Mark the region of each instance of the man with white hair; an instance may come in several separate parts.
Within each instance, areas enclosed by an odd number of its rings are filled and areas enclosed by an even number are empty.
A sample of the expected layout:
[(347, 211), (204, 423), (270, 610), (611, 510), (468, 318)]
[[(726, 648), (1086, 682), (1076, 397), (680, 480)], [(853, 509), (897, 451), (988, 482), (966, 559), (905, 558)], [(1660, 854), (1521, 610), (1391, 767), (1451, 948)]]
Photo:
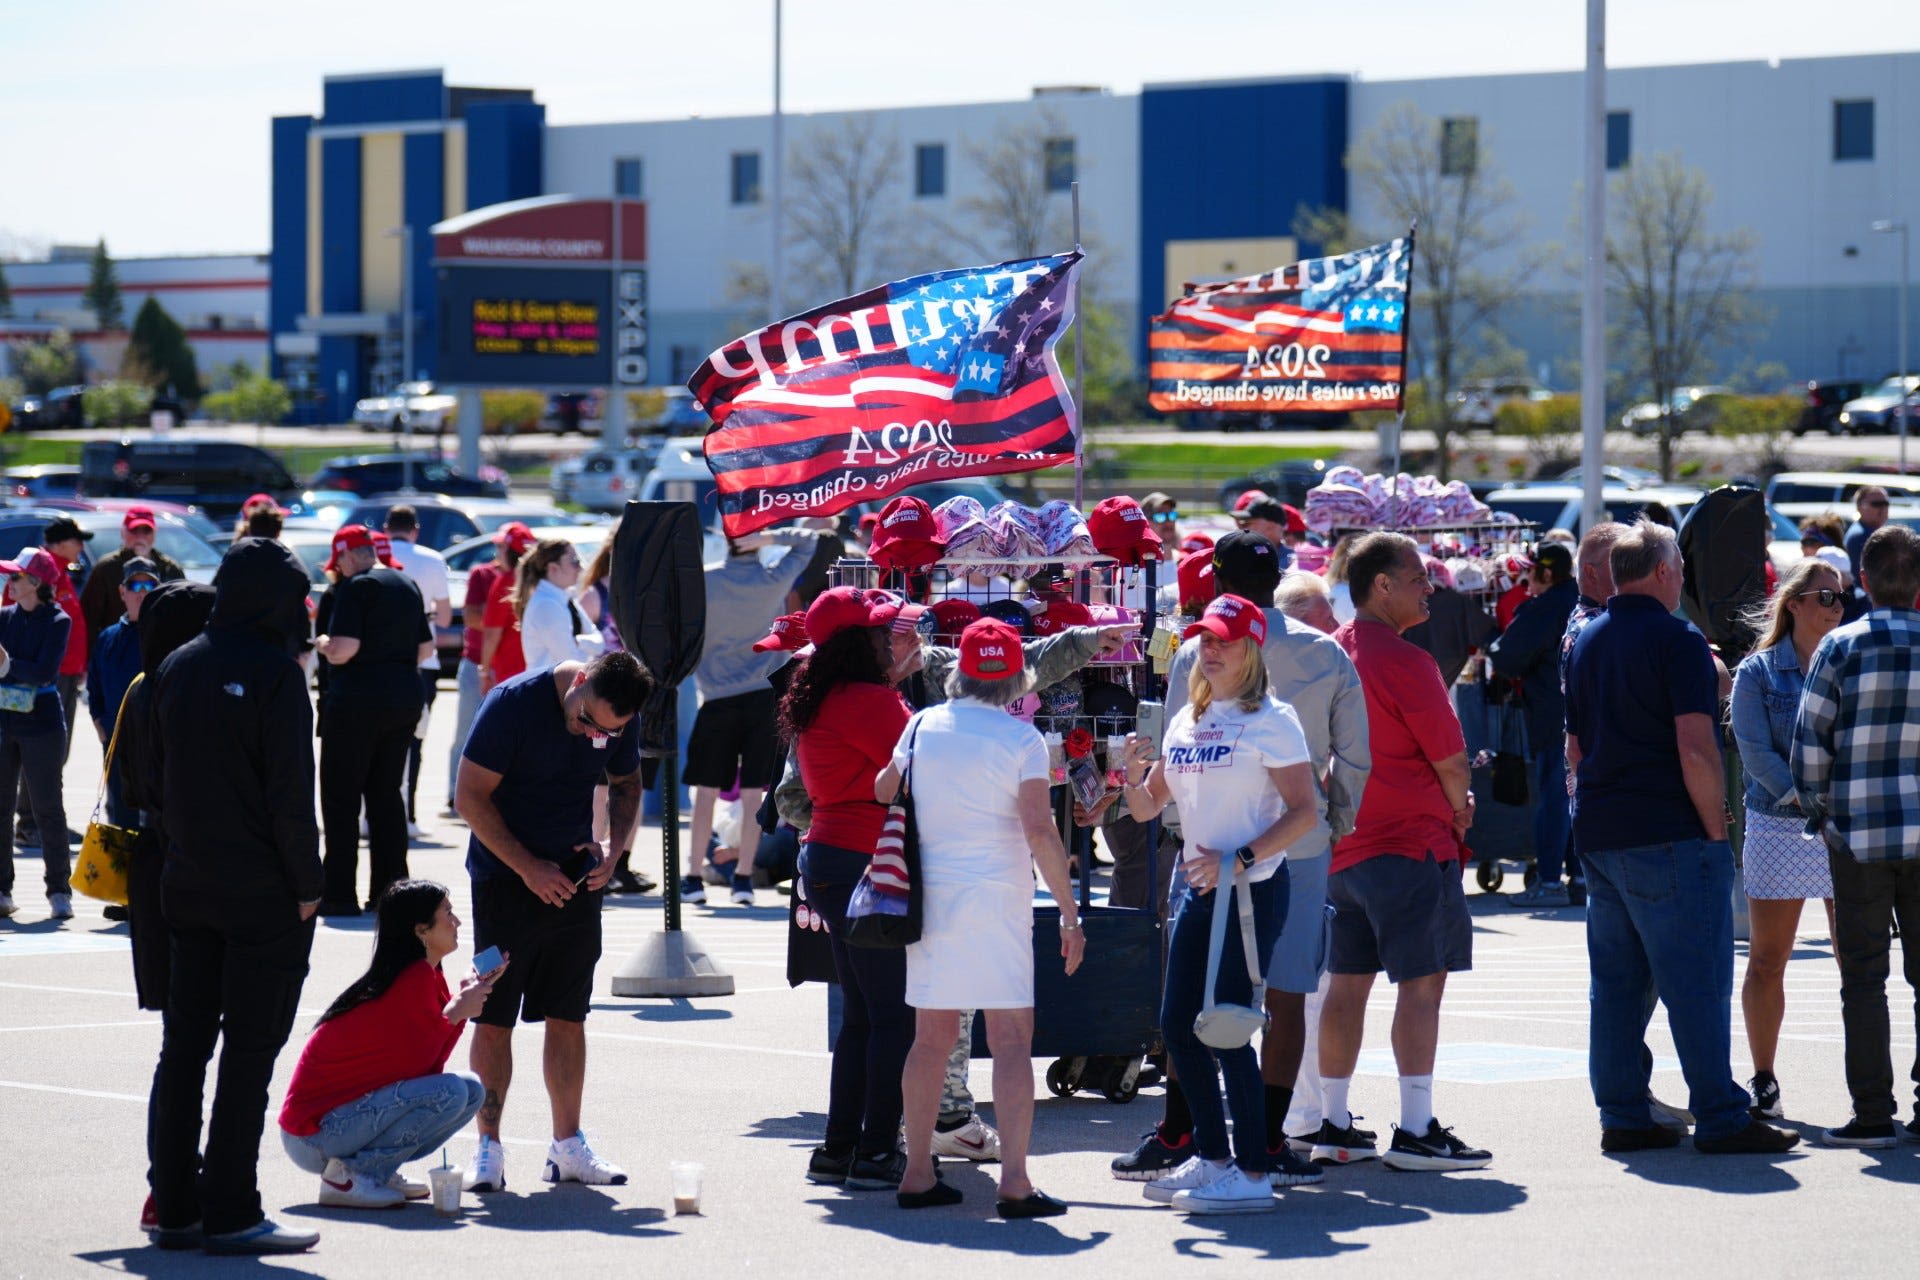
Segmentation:
[(1288, 617), (1330, 635), (1340, 626), (1332, 606), (1325, 579), (1318, 574), (1295, 570), (1284, 574), (1274, 594), (1275, 607)]

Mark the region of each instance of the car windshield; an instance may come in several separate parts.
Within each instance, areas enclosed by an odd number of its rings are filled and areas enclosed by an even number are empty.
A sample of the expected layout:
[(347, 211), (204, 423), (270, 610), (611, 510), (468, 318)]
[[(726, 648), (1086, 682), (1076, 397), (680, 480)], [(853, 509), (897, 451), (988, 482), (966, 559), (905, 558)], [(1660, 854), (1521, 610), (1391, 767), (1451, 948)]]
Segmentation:
[[(1896, 399), (1903, 395), (1902, 381), (1898, 376), (1886, 380), (1870, 393), (1873, 397)], [(1904, 383), (1907, 389), (1920, 387), (1920, 376), (1909, 376)]]
[(1504, 497), (1490, 502), (1492, 509), (1513, 514), (1521, 520), (1538, 525), (1543, 529), (1552, 527), (1566, 507), (1566, 500), (1561, 498), (1550, 498)]
[(492, 534), (507, 524), (517, 521), (533, 526), (550, 525), (569, 519), (564, 513), (549, 507), (530, 507), (528, 508), (499, 510), (474, 513), (472, 517), (482, 532)]
[[(220, 551), (171, 513), (162, 513), (158, 518), (156, 533), (156, 548), (186, 569), (212, 569), (217, 567), (221, 558)], [(95, 545), (107, 548), (96, 553), (104, 556), (119, 540), (123, 513), (116, 511), (77, 513), (74, 518), (84, 528), (96, 532)]]

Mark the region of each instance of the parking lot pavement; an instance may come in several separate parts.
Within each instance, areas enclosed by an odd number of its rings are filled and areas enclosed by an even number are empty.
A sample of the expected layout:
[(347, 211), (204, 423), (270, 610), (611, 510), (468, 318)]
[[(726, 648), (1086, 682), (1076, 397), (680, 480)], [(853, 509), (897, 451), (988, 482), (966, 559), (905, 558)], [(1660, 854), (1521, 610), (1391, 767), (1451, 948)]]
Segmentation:
[[(331, 1276), (519, 1274), (644, 1265), (676, 1277), (832, 1270), (843, 1275), (1035, 1260), (1051, 1276), (1149, 1275), (1184, 1261), (1326, 1260), (1341, 1270), (1386, 1267), (1520, 1276), (1619, 1272), (1751, 1277), (1799, 1272), (1906, 1274), (1920, 1145), (1879, 1153), (1802, 1148), (1782, 1157), (1701, 1157), (1688, 1149), (1603, 1157), (1585, 1077), (1585, 951), (1577, 912), (1526, 913), (1475, 893), (1476, 967), (1450, 982), (1434, 1095), (1440, 1119), (1496, 1156), (1489, 1170), (1457, 1174), (1394, 1174), (1375, 1162), (1330, 1170), (1323, 1185), (1284, 1191), (1274, 1214), (1218, 1219), (1180, 1217), (1108, 1177), (1107, 1164), (1160, 1116), (1157, 1087), (1122, 1107), (1088, 1094), (1037, 1106), (1034, 1180), (1074, 1206), (1065, 1218), (1013, 1224), (991, 1219), (992, 1169), (946, 1166), (967, 1200), (957, 1208), (902, 1214), (887, 1195), (809, 1186), (800, 1175), (822, 1128), (828, 1067), (823, 987), (786, 987), (784, 899), (763, 890), (758, 908), (688, 907), (685, 925), (737, 979), (733, 997), (686, 1001), (612, 997), (609, 972), (661, 924), (659, 898), (608, 900), (599, 994), (590, 1018), (585, 1127), (597, 1150), (631, 1172), (627, 1187), (549, 1187), (538, 1180), (548, 1136), (535, 1027), (518, 1031), (519, 1073), (506, 1105), (509, 1191), (468, 1201), (463, 1217), (444, 1220), (422, 1204), (376, 1213), (317, 1208), (314, 1180), (288, 1164), (269, 1125), (259, 1167), (269, 1214), (323, 1234), (316, 1253), (275, 1262), (276, 1270)], [(153, 1251), (135, 1228), (144, 1188), (144, 1103), (159, 1039), (158, 1017), (135, 1009), (124, 932), (83, 899), (79, 918), (56, 929), (47, 918), (35, 858), (17, 863), (21, 914), (0, 924), (0, 1125), (15, 1157), (0, 1164), (0, 1272), (37, 1277), (120, 1271), (149, 1276), (202, 1275), (201, 1256)], [(1790, 1122), (1820, 1127), (1845, 1121), (1836, 972), (1817, 907), (1788, 972), (1788, 1009), (1779, 1067)], [(367, 963), (372, 921), (321, 921), (299, 1022), (276, 1075), (275, 1108), (313, 1018)], [(1384, 1135), (1398, 1115), (1388, 1036), (1393, 992), (1383, 984), (1375, 995), (1353, 1105)], [(412, 872), (444, 881), (467, 919), (463, 828), (429, 822), (435, 842), (414, 847)], [(680, 1159), (705, 1165), (704, 1215), (672, 1216), (668, 1164)], [(1648, 1036), (1656, 1057), (1655, 1092), (1678, 1104), (1687, 1096), (1661, 1016)], [(67, 791), (76, 826), (93, 803), (94, 755), (77, 746)], [(446, 716), (434, 724), (421, 796), (443, 796)], [(1897, 1077), (1914, 1050), (1906, 994), (1895, 988)], [(1735, 999), (1736, 1071), (1749, 1075)], [(449, 1146), (452, 1161), (471, 1159), (470, 1132)], [(658, 830), (645, 832), (644, 864), (657, 865)], [(975, 1092), (990, 1096), (990, 1066), (973, 1069)]]

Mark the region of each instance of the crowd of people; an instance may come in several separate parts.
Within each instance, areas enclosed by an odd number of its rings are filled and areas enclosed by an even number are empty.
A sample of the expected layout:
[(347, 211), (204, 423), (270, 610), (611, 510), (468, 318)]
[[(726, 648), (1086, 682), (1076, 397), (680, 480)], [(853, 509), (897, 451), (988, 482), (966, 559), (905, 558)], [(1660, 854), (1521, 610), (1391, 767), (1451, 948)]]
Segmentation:
[[(1682, 614), (1682, 542), (1651, 518), (1538, 541), (1513, 600), (1440, 617), (1449, 575), (1412, 537), (1377, 531), (1317, 545), (1292, 507), (1250, 494), (1225, 535), (1178, 534), (1172, 499), (1103, 502), (1141, 553), (1178, 548), (1157, 625), (1173, 630), (1162, 727), (1114, 740), (1104, 794), (1069, 806), (1113, 857), (1112, 903), (1164, 914), (1162, 1119), (1111, 1167), (1152, 1201), (1194, 1214), (1271, 1211), (1275, 1193), (1368, 1158), (1408, 1172), (1482, 1169), (1494, 1159), (1438, 1119), (1433, 1079), (1448, 975), (1472, 968), (1474, 930), (1462, 883), (1479, 803), (1461, 699), (1493, 696), (1525, 720), (1537, 879), (1516, 906), (1583, 907), (1592, 976), (1589, 1064), (1604, 1152), (1692, 1145), (1707, 1155), (1788, 1150), (1776, 1070), (1786, 968), (1806, 899), (1824, 902), (1838, 964), (1853, 1118), (1821, 1133), (1828, 1145), (1878, 1148), (1920, 1135), (1896, 1116), (1886, 990), (1894, 928), (1920, 927), (1915, 636), (1920, 540), (1863, 493), (1854, 530), (1809, 525), (1805, 556), (1749, 605), (1750, 643), (1721, 656)], [(401, 505), (380, 529), (339, 529), (319, 598), (263, 496), (208, 587), (153, 550), (153, 513), (129, 509), (120, 546), (75, 583), (84, 532), (64, 518), (0, 570), (0, 793), (39, 839), (53, 915), (70, 916), (69, 837), (59, 783), (81, 692), (109, 764), (102, 803), (111, 821), (138, 830), (128, 904), (139, 1002), (165, 1015), (150, 1104), (148, 1232), (160, 1247), (254, 1254), (306, 1250), (318, 1238), (267, 1218), (255, 1182), (272, 1068), (293, 1027), (319, 917), (375, 916), (369, 969), (330, 1004), (309, 1037), (278, 1115), (284, 1149), (329, 1206), (384, 1209), (428, 1194), (403, 1168), (474, 1123), (473, 1191), (508, 1187), (501, 1128), (518, 1022), (539, 1023), (551, 1133), (542, 1179), (618, 1186), (628, 1176), (583, 1134), (586, 1034), (606, 891), (651, 889), (628, 864), (646, 780), (638, 715), (657, 683), (612, 625), (612, 538), (587, 567), (573, 546), (510, 523), (469, 581), (446, 814), (467, 824), (474, 950), (487, 967), (448, 979), (463, 927), (446, 886), (412, 876), (407, 855), (424, 729), (439, 677), (433, 629), (453, 616), (446, 569)], [(905, 592), (828, 585), (824, 567), (845, 550), (830, 521), (734, 540), (706, 571), (708, 627), (685, 778), (696, 796), (684, 900), (701, 901), (709, 857), (740, 905), (784, 830), (797, 846), (792, 893), (825, 923), (836, 994), (824, 1134), (804, 1173), (814, 1184), (890, 1192), (906, 1210), (960, 1204), (938, 1161), (999, 1162), (998, 1217), (1064, 1214), (1029, 1170), (1036, 1015), (1035, 883), (1058, 905), (1058, 962), (1070, 981), (1089, 951), (1053, 790), (1062, 782), (1031, 710), (1085, 668), (1140, 642), (1137, 623), (1087, 625), (1071, 607), (1027, 636), (994, 607), (1016, 584), (908, 576)], [(906, 947), (857, 946), (850, 929), (877, 853), (900, 846), (904, 809), (916, 828), (922, 929)], [(1350, 1109), (1369, 1000), (1379, 973), (1393, 985), (1398, 1117), (1385, 1147)], [(1753, 922), (1743, 1001), (1752, 1092), (1735, 1082), (1731, 1021), (1736, 868)], [(1653, 1096), (1646, 1029), (1663, 1002), (1690, 1094), (1684, 1111)], [(995, 1125), (982, 1118), (967, 1084), (978, 1016), (991, 1057)], [(1728, 800), (1725, 742), (1745, 777), (1739, 823)], [(714, 839), (719, 798), (739, 801), (730, 844)], [(216, 1043), (219, 1072), (204, 1126), (201, 1105)], [(467, 1071), (447, 1069), (470, 1021)]]

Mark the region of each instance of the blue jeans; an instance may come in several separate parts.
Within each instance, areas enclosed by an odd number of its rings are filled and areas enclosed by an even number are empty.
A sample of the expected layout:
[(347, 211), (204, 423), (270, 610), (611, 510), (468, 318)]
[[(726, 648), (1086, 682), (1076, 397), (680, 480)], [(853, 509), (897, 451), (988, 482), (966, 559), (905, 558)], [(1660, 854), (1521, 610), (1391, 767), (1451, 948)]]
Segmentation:
[(1563, 747), (1557, 742), (1552, 749), (1537, 751), (1534, 758), (1537, 802), (1533, 826), (1533, 839), (1538, 884), (1560, 884), (1564, 874), (1567, 844), (1571, 828), (1570, 804), (1566, 791), (1566, 762)]
[(1646, 1053), (1645, 1034), (1657, 998), (1667, 1003), (1670, 1029), (1688, 1086), (1696, 1138), (1723, 1138), (1747, 1127), (1750, 1098), (1731, 1078), (1730, 1007), (1733, 974), (1732, 855), (1727, 842), (1698, 840), (1581, 854), (1588, 882), (1587, 937), (1591, 971), (1589, 1067), (1591, 1085), (1604, 1128), (1644, 1128), (1653, 1125), (1647, 1101), (1652, 1058)]
[[(1229, 1153), (1226, 1119), (1229, 1109), (1234, 1120), (1234, 1155), (1239, 1166), (1250, 1173), (1262, 1174), (1270, 1168), (1265, 1145), (1265, 1093), (1253, 1045), (1227, 1050), (1211, 1049), (1194, 1035), (1193, 1024), (1203, 1005), (1212, 916), (1219, 890), (1203, 894), (1187, 893), (1181, 896), (1171, 930), (1161, 1020), (1167, 1052), (1185, 1091), (1193, 1118), (1198, 1155), (1210, 1160), (1225, 1159)], [(1232, 894), (1248, 893), (1253, 909), (1257, 952), (1262, 963), (1272, 952), (1288, 907), (1288, 873), (1284, 864), (1272, 878), (1251, 885), (1236, 882)], [(1237, 898), (1229, 898), (1215, 1000), (1219, 1003), (1249, 1004), (1253, 994), (1239, 926)], [(1216, 1081), (1225, 1076), (1225, 1103)]]
[(457, 707), (449, 763), (447, 808), (454, 808), (459, 766), (465, 743), (481, 700), (480, 687), (480, 667), (476, 662), (462, 657), (457, 673)]
[(329, 1159), (339, 1159), (353, 1172), (383, 1185), (404, 1164), (427, 1155), (441, 1147), (477, 1113), (485, 1094), (478, 1077), (468, 1072), (451, 1072), (396, 1082), (334, 1109), (322, 1118), (316, 1134), (301, 1136), (281, 1131), (284, 1147), (295, 1164), (309, 1173), (322, 1173)]

